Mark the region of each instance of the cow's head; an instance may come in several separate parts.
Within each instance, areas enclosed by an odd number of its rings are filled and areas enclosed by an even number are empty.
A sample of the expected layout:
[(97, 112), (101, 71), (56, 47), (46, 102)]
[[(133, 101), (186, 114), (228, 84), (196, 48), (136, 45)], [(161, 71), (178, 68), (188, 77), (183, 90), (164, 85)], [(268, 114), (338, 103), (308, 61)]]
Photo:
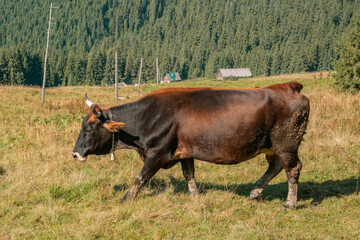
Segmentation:
[(81, 161), (85, 161), (90, 154), (101, 155), (110, 153), (112, 146), (112, 133), (120, 131), (125, 125), (125, 124), (121, 122), (110, 121), (97, 104), (95, 104), (88, 99), (85, 93), (85, 100), (90, 109), (90, 113), (84, 118), (80, 132), (74, 149), (72, 154), (75, 160)]

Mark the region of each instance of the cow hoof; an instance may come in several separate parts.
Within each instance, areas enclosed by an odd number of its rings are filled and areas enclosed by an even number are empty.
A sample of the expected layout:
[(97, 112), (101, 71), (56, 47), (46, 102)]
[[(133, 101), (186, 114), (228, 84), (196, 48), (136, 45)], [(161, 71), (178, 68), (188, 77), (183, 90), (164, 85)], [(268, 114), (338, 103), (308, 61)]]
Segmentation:
[(188, 195), (189, 193), (189, 196), (193, 197), (197, 197), (199, 195), (199, 191), (196, 189), (194, 190), (189, 190)]
[(249, 200), (258, 200), (262, 198), (262, 196), (261, 192), (259, 192), (255, 190), (251, 191), (249, 198)]
[(285, 211), (289, 211), (293, 209), (293, 207), (289, 207), (285, 205), (284, 204), (284, 209)]
[(189, 193), (188, 195), (190, 199), (197, 199), (199, 196), (199, 194), (193, 194)]
[(286, 203), (285, 202), (284, 209), (284, 210), (288, 211), (294, 209), (296, 209), (296, 204)]
[(120, 201), (122, 203), (128, 201), (130, 198), (130, 194), (131, 196), (130, 191), (128, 191), (123, 197)]
[(249, 200), (253, 201), (251, 200), (262, 200), (262, 195), (257, 195), (259, 196), (251, 196), (250, 195)]

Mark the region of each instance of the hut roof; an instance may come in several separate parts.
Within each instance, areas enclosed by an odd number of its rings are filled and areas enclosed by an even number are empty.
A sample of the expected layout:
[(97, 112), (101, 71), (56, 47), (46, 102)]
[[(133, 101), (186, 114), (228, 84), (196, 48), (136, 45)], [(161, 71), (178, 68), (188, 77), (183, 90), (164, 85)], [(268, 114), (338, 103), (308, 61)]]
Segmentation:
[(167, 76), (173, 80), (171, 81), (180, 81), (181, 79), (181, 78), (178, 72), (173, 72), (175, 73), (168, 73), (164, 76)]
[(230, 76), (239, 77), (252, 77), (252, 74), (249, 68), (235, 68), (231, 69), (219, 69), (217, 76), (221, 75), (222, 78), (227, 77), (232, 77)]

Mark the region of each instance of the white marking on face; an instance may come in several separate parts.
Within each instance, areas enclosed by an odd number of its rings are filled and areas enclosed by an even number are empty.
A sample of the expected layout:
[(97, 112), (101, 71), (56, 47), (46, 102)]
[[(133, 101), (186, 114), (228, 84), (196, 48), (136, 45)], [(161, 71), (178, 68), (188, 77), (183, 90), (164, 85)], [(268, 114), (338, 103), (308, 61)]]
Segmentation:
[(81, 156), (78, 152), (77, 152), (73, 153), (73, 155), (74, 159), (78, 161), (83, 162), (87, 160), (87, 157), (85, 157)]

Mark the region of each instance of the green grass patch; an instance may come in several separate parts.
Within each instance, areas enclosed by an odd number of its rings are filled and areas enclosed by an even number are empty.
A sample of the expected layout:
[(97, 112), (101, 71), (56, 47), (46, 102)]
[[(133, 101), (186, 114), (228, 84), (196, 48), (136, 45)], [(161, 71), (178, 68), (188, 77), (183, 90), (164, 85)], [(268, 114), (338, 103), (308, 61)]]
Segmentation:
[[(357, 239), (360, 234), (360, 197), (355, 193), (360, 166), (360, 95), (344, 93), (332, 89), (332, 78), (319, 79), (319, 73), (308, 73), (259, 78), (219, 81), (211, 79), (202, 79), (165, 84), (145, 84), (141, 86), (140, 96), (158, 89), (169, 87), (253, 88), (295, 80), (304, 84), (303, 93), (311, 100), (311, 112), (307, 133), (300, 149), (300, 158), (303, 164), (299, 186), (298, 209), (284, 212), (283, 207), (287, 193), (287, 180), (283, 171), (263, 191), (263, 200), (249, 202), (248, 197), (254, 183), (268, 169), (264, 156), (233, 166), (224, 166), (195, 161), (196, 179), (201, 194), (195, 199), (187, 195), (187, 187), (179, 164), (168, 170), (160, 170), (132, 202), (120, 203), (120, 199), (132, 185), (135, 177), (142, 167), (142, 163), (136, 152), (131, 150), (116, 151), (116, 161), (110, 161), (110, 156), (92, 156), (84, 163), (75, 162), (71, 155), (83, 118), (89, 111), (83, 100), (85, 91), (91, 100), (104, 108), (137, 100), (137, 87), (131, 86), (119, 89), (119, 96), (126, 98), (115, 102), (113, 88), (80, 86), (76, 87), (60, 87), (47, 89), (44, 105), (40, 104), (41, 88), (0, 86), (0, 107), (3, 111), (0, 121), (0, 239), (7, 239), (222, 239)], [(318, 77), (314, 83), (314, 74)]]

